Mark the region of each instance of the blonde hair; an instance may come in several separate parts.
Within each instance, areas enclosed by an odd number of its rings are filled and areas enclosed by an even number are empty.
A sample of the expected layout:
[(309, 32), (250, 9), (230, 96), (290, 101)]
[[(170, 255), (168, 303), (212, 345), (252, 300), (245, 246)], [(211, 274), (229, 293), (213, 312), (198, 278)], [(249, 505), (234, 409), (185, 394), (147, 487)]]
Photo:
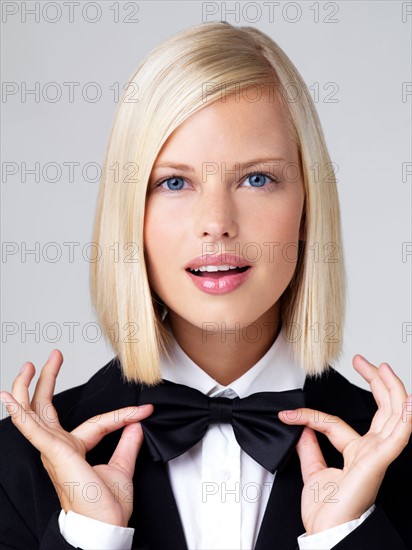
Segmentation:
[[(148, 180), (155, 160), (166, 140), (179, 125), (198, 110), (223, 97), (244, 90), (249, 86), (272, 85), (283, 103), (289, 118), (292, 138), (296, 142), (300, 155), (305, 192), (304, 223), (304, 242), (300, 242), (299, 255), (292, 280), (282, 297), (281, 322), (287, 330), (293, 354), (309, 375), (319, 375), (340, 355), (344, 316), (345, 286), (338, 197), (335, 178), (317, 112), (306, 86), (294, 65), (276, 43), (258, 29), (247, 27), (235, 27), (225, 22), (209, 22), (191, 27), (176, 34), (149, 53), (129, 79), (129, 86), (117, 108), (105, 154), (92, 238), (102, 252), (99, 260), (91, 264), (90, 281), (92, 302), (104, 332), (120, 361), (126, 380), (153, 384), (160, 380), (159, 362), (161, 353), (169, 354), (170, 337), (162, 322), (162, 305), (150, 287), (145, 262), (143, 243), (145, 205)], [(339, 258), (318, 257), (330, 247), (338, 247)]]

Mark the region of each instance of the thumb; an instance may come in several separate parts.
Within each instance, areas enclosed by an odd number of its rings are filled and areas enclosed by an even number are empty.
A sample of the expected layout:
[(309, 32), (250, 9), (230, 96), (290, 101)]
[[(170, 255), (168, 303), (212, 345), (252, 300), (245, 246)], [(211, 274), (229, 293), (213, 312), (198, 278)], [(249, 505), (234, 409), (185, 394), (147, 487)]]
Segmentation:
[(134, 474), (136, 460), (144, 438), (143, 431), (139, 422), (129, 425), (124, 428), (121, 437), (115, 450), (108, 464), (109, 465), (120, 469), (126, 473), (131, 479)]
[(309, 477), (314, 473), (320, 470), (327, 468), (327, 466), (317, 440), (316, 435), (313, 429), (305, 427), (296, 447), (297, 452), (300, 460), (303, 482), (306, 483)]

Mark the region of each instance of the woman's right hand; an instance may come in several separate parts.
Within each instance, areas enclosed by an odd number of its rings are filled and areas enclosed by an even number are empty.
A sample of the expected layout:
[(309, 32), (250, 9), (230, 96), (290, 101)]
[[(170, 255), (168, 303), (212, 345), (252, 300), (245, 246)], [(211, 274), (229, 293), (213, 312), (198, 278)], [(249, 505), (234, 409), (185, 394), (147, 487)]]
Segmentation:
[[(1, 399), (10, 415), (13, 423), (22, 434), (40, 451), (42, 462), (56, 489), (61, 505), (65, 512), (72, 511), (106, 523), (126, 527), (131, 516), (133, 507), (133, 477), (136, 459), (143, 441), (143, 434), (139, 421), (153, 413), (153, 405), (133, 406), (120, 409), (96, 416), (83, 423), (71, 432), (66, 432), (61, 426), (52, 401), (57, 376), (64, 359), (59, 350), (53, 350), (41, 372), (31, 402), (29, 396), (29, 386), (35, 374), (35, 366), (28, 361), (13, 383), (12, 393), (2, 392)], [(118, 444), (108, 464), (92, 466), (86, 461), (85, 456), (104, 436), (121, 428), (124, 428)]]

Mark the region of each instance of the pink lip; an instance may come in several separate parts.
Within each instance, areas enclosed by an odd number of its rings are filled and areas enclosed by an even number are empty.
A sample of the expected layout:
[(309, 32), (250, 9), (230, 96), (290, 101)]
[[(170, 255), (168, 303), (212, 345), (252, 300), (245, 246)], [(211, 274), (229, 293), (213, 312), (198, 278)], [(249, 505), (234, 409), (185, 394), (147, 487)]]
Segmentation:
[(249, 265), (248, 261), (241, 257), (233, 254), (226, 253), (224, 254), (208, 254), (194, 258), (186, 264), (185, 269), (193, 269), (205, 266), (206, 265), (228, 265), (238, 267), (244, 267)]
[[(252, 270), (251, 266), (245, 272), (228, 275), (228, 271), (221, 271), (222, 275), (216, 278), (205, 276), (196, 276), (186, 269), (186, 272), (197, 287), (201, 290), (209, 294), (219, 295), (228, 293), (236, 289), (244, 283)], [(208, 263), (207, 265), (217, 265)]]

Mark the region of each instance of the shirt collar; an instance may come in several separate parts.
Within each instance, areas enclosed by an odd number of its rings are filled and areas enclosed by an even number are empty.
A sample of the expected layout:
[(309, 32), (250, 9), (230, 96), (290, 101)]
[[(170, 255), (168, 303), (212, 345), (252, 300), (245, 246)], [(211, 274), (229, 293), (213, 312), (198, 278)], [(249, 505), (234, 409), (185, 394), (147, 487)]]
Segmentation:
[[(257, 392), (278, 391), (285, 391), (295, 389), (302, 389), (305, 381), (305, 372), (298, 362), (293, 358), (291, 346), (283, 329), (282, 328), (276, 339), (266, 353), (247, 372), (227, 386), (221, 385), (198, 366), (183, 350), (174, 338), (169, 360), (165, 355), (161, 355), (160, 365), (163, 378), (172, 382), (189, 386), (207, 395), (215, 397), (223, 392), (235, 394), (242, 398)], [(170, 324), (165, 319), (164, 323), (171, 333)]]

